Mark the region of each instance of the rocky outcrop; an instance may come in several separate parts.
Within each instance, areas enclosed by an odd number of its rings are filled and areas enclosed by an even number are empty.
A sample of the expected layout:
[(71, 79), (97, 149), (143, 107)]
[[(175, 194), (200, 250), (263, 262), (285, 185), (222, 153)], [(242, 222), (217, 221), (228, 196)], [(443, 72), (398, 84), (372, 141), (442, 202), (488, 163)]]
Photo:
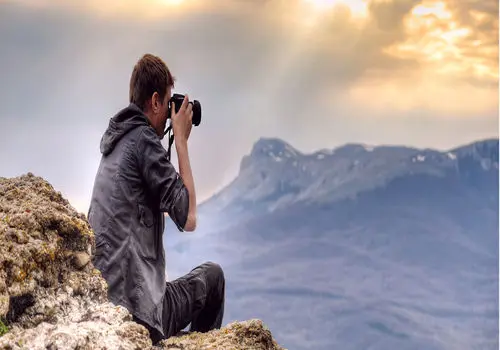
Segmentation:
[[(0, 178), (0, 319), (8, 328), (8, 332), (0, 338), (0, 349), (152, 349), (148, 332), (144, 327), (132, 321), (132, 316), (125, 308), (114, 305), (107, 300), (107, 285), (98, 270), (93, 267), (91, 260), (95, 245), (93, 233), (84, 215), (77, 212), (66, 199), (45, 180), (30, 173), (16, 178)], [(171, 338), (160, 343), (164, 349), (281, 349), (259, 319), (246, 322), (234, 323), (222, 329), (202, 334), (196, 333)]]
[(228, 349), (241, 349), (264, 350), (266, 349), (285, 350), (279, 346), (273, 338), (271, 332), (265, 326), (261, 320), (251, 320), (244, 322), (234, 322), (219, 330), (215, 330), (205, 333), (193, 333), (179, 337), (173, 337), (161, 342), (162, 348), (170, 350), (178, 349), (189, 350)]

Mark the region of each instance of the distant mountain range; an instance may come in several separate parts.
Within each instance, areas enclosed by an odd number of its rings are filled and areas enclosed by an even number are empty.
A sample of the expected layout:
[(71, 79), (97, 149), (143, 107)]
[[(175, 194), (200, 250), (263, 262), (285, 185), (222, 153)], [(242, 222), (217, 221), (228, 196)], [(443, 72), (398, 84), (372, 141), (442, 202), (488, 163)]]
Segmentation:
[(224, 267), (228, 281), (226, 322), (236, 319), (261, 318), (271, 327), (277, 340), (290, 349), (498, 349), (498, 173), (499, 139), (484, 140), (446, 151), (389, 146), (372, 147), (358, 144), (349, 144), (335, 149), (303, 154), (282, 140), (262, 138), (255, 143), (250, 153), (242, 159), (239, 174), (228, 186), (201, 205), (199, 229), (194, 234), (180, 235), (169, 222), (165, 236), (168, 271), (171, 278), (177, 277), (204, 260), (215, 260)]
[(406, 176), (467, 177), (469, 172), (477, 172), (477, 176), (494, 176), (494, 172), (483, 172), (491, 168), (498, 170), (498, 140), (489, 140), (475, 143), (445, 152), (427, 149), (423, 150), (404, 147), (370, 147), (357, 144), (351, 144), (332, 150), (322, 150), (312, 154), (302, 154), (285, 142), (278, 139), (260, 139), (254, 146), (250, 154), (242, 159), (239, 176), (223, 190), (207, 201), (202, 205), (210, 210), (222, 210), (241, 211), (265, 204), (267, 209), (271, 211), (298, 203), (329, 203), (347, 198), (353, 198), (361, 193), (385, 186), (395, 180)]

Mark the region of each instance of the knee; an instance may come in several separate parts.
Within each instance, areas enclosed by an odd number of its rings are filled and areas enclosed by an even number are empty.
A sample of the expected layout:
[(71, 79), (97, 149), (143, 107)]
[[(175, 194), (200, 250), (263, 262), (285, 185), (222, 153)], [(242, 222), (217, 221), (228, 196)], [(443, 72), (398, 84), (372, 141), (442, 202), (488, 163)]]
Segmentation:
[(214, 262), (209, 261), (204, 264), (209, 274), (219, 279), (224, 280), (224, 273), (222, 267), (218, 264)]

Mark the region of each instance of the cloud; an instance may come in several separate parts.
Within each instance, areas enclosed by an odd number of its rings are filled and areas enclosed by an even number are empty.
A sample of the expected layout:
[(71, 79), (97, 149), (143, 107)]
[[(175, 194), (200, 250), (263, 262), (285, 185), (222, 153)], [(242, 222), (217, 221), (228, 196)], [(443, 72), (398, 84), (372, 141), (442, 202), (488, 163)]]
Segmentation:
[(397, 13), (391, 9), (391, 3), (383, 2), (382, 8), (375, 6), (372, 12), (380, 29), (383, 22), (388, 29), (396, 28), (399, 35), (395, 41), (381, 50), (396, 58), (410, 60), (416, 64), (396, 72), (379, 71), (376, 76), (365, 76), (365, 80), (350, 89), (350, 97), (360, 103), (365, 103), (378, 110), (392, 108), (400, 112), (406, 112), (418, 108), (425, 108), (434, 110), (442, 116), (451, 118), (470, 117), (483, 113), (494, 113), (498, 107), (498, 18), (498, 4), (488, 3), (481, 5), (477, 2), (414, 1), (405, 3), (412, 6), (403, 7), (400, 3), (395, 3), (401, 10), (395, 20), (388, 15)]
[[(316, 90), (332, 91), (332, 103), (337, 90), (348, 88), (361, 81), (364, 87), (381, 83), (397, 87), (406, 79), (408, 94), (415, 94), (411, 87), (436, 83), (446, 89), (452, 84), (476, 85), (489, 99), (498, 79), (497, 57), (498, 21), (495, 15), (498, 5), (493, 2), (470, 1), (466, 2), (423, 0), (373, 0), (366, 3), (366, 10), (361, 17), (341, 1), (334, 7), (319, 12), (305, 0), (277, 1), (244, 1), (152, 0), (147, 3), (129, 0), (103, 3), (92, 0), (80, 2), (79, 8), (62, 1), (37, 3), (51, 8), (54, 14), (46, 17), (46, 28), (53, 27), (53, 23), (62, 22), (59, 27), (70, 31), (63, 36), (79, 44), (89, 38), (93, 39), (86, 47), (114, 43), (122, 49), (125, 43), (119, 40), (120, 36), (126, 39), (131, 51), (140, 47), (155, 47), (157, 52), (165, 52), (171, 65), (189, 66), (192, 74), (214, 85), (214, 89), (237, 85), (240, 89), (262, 87), (270, 94), (294, 95), (306, 86), (315, 86)], [(391, 89), (383, 88), (361, 96), (365, 100), (377, 103), (379, 95), (383, 99), (392, 99)], [(441, 99), (431, 100), (439, 110), (463, 110), (462, 106), (451, 105)], [(415, 99), (426, 106), (431, 94)], [(66, 25), (59, 17), (70, 17), (72, 24)], [(47, 36), (63, 37), (60, 33), (48, 32)], [(197, 58), (202, 56), (206, 64), (200, 65)], [(133, 26), (129, 23), (133, 15), (135, 20)], [(140, 45), (141, 40), (150, 45)], [(24, 0), (32, 5), (36, 2)], [(83, 38), (77, 34), (85, 33)]]

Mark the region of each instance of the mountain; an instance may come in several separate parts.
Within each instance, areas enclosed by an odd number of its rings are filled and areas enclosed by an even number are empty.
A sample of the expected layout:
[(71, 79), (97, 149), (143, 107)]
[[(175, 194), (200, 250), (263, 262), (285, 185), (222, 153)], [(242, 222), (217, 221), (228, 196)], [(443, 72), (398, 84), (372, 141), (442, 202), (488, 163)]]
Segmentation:
[(224, 267), (228, 284), (227, 312), (225, 320), (263, 318), (273, 328), (276, 339), (286, 347), (296, 349), (388, 349), (498, 349), (498, 139), (483, 140), (445, 151), (393, 146), (374, 147), (360, 144), (348, 144), (335, 149), (304, 154), (282, 140), (262, 138), (255, 143), (250, 153), (242, 159), (239, 174), (228, 186), (201, 205), (199, 210), (200, 222), (198, 232), (190, 235), (173, 234), (169, 223), (165, 237), (169, 272), (172, 277), (179, 276), (203, 260), (216, 260)]
[(372, 147), (356, 144), (351, 144), (332, 150), (322, 150), (312, 154), (303, 154), (279, 139), (260, 139), (254, 146), (250, 155), (244, 157), (241, 163), (239, 175), (230, 185), (202, 205), (211, 209), (240, 211), (265, 205), (270, 211), (299, 202), (330, 202), (350, 197), (363, 192), (383, 186), (397, 178), (413, 175), (426, 175), (444, 178), (452, 173), (460, 174), (475, 169), (477, 164), (481, 168), (493, 167), (498, 170), (498, 163), (490, 158), (498, 158), (498, 147), (495, 148), (495, 139), (476, 143), (445, 152), (427, 149), (423, 150), (405, 147)]

